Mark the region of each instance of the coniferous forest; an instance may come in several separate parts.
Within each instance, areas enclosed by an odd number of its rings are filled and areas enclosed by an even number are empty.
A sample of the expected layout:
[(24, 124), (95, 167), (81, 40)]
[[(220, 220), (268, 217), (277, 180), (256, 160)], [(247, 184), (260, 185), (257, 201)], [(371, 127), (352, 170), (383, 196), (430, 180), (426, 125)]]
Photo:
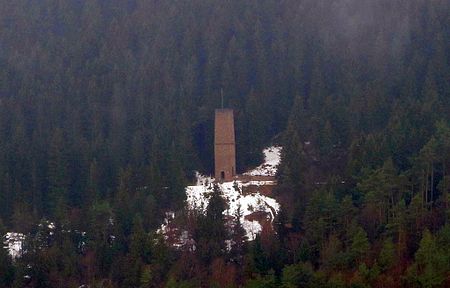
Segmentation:
[[(13, 258), (0, 244), (0, 287), (286, 287), (450, 287), (450, 2), (446, 0), (170, 0), (0, 0), (0, 237), (11, 231), (24, 235), (22, 256)], [(264, 230), (254, 241), (245, 241), (241, 229), (226, 230), (223, 214), (225, 203), (215, 193), (205, 213), (188, 217), (198, 244), (195, 250), (174, 249), (157, 232), (168, 210), (184, 213), (185, 186), (193, 181), (197, 170), (209, 176), (214, 168), (214, 109), (221, 107), (222, 98), (226, 107), (234, 109), (237, 145), (237, 172), (258, 166), (263, 160), (262, 148), (274, 144), (283, 146), (275, 193), (282, 206), (271, 230)], [(230, 249), (225, 249), (225, 239), (236, 239)]]

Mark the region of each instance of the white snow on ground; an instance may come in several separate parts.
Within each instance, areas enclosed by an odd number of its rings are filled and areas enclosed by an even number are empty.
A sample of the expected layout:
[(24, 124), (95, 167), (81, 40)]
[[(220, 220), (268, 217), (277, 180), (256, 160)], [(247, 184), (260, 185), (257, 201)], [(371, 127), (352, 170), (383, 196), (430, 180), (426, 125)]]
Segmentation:
[(25, 236), (21, 233), (9, 232), (4, 236), (5, 238), (4, 243), (2, 244), (6, 245), (3, 248), (8, 250), (10, 256), (14, 259), (21, 256), (23, 251), (23, 241), (25, 240)]
[[(251, 221), (245, 218), (255, 212), (262, 212), (266, 214), (269, 222), (273, 221), (280, 208), (279, 203), (274, 199), (261, 194), (257, 189), (261, 186), (275, 185), (277, 183), (273, 180), (243, 181), (237, 180), (232, 182), (218, 183), (219, 186), (227, 203), (228, 207), (224, 214), (225, 215), (234, 217), (237, 213), (238, 207), (240, 207), (241, 213), (241, 222), (245, 230), (248, 240), (254, 240), (257, 234), (261, 233), (262, 227), (257, 220)], [(192, 210), (205, 211), (213, 191), (214, 178), (209, 177), (196, 173), (196, 185), (186, 187), (187, 203), (187, 207)], [(280, 159), (281, 147), (269, 147), (264, 150), (265, 162), (255, 169), (243, 174), (249, 176), (275, 176)], [(167, 216), (158, 232), (166, 236), (169, 231), (169, 223), (176, 217), (171, 211)], [(243, 188), (253, 186), (252, 193), (245, 195), (242, 194)], [(182, 236), (177, 241), (183, 243)]]
[[(21, 257), (27, 252), (24, 246), (25, 239), (31, 236), (29, 235), (25, 235), (22, 233), (13, 232), (9, 232), (2, 236), (0, 234), (0, 248), (7, 249), (8, 253), (12, 259), (16, 259)], [(30, 237), (36, 237), (33, 239), (41, 241), (41, 246), (39, 246), (39, 249), (44, 249), (48, 247), (45, 243), (47, 243), (54, 233), (56, 227), (55, 223), (44, 219), (37, 225), (39, 229), (37, 233)], [(86, 232), (82, 232), (75, 230), (74, 232), (81, 235), (85, 238)], [(79, 247), (85, 246), (85, 241), (83, 240), (79, 242)], [(63, 229), (62, 232), (65, 233), (71, 233), (72, 231)], [(3, 246), (1, 246), (2, 243), (1, 238), (3, 241)]]
[[(244, 186), (249, 186), (249, 183), (244, 183), (241, 181), (235, 181), (218, 184), (228, 205), (228, 209), (223, 213), (226, 215), (235, 216), (240, 205), (241, 212), (241, 221), (245, 230), (246, 230), (248, 239), (252, 241), (261, 230), (261, 225), (256, 221), (249, 221), (244, 217), (256, 212), (266, 212), (270, 221), (272, 221), (275, 217), (275, 213), (279, 211), (279, 205), (275, 199), (262, 195), (258, 192), (247, 195), (242, 195), (241, 193)], [(196, 183), (204, 183), (203, 185), (189, 186), (186, 188), (187, 200), (187, 204), (190, 209), (196, 209), (204, 211), (208, 205), (209, 199), (213, 192), (213, 184), (209, 181), (202, 182), (201, 180)], [(264, 181), (256, 181), (258, 187), (264, 185)], [(273, 185), (273, 181), (269, 181), (269, 185)], [(205, 179), (206, 178), (200, 175), (201, 179)]]
[[(3, 248), (8, 250), (8, 252), (12, 259), (15, 259), (22, 256), (24, 254), (23, 241), (24, 243), (26, 237), (24, 234), (20, 233), (13, 232), (9, 232), (4, 235), (4, 237)], [(53, 230), (55, 229), (55, 224), (52, 222), (47, 221), (49, 220), (43, 220), (39, 225), (38, 223), (38, 227), (42, 229), (45, 223), (45, 225), (49, 230), (49, 232), (48, 232), (50, 236), (54, 234)]]
[(165, 213), (165, 217), (163, 223), (157, 231), (157, 233), (164, 234), (168, 231), (170, 222), (175, 218), (175, 213), (172, 211), (170, 211)]
[(263, 164), (252, 170), (245, 173), (243, 174), (245, 175), (256, 176), (275, 176), (276, 172), (277, 172), (277, 168), (280, 162), (281, 147), (276, 146), (272, 146), (265, 149), (263, 151), (265, 158), (265, 160)]

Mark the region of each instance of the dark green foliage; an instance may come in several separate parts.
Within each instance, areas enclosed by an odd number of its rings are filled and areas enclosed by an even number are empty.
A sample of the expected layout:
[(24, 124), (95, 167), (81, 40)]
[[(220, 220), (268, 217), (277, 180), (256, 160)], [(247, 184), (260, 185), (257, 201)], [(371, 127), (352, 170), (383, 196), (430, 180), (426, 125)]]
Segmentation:
[(395, 251), (395, 247), (393, 242), (391, 238), (387, 238), (383, 243), (383, 246), (378, 258), (378, 263), (380, 267), (382, 270), (386, 270), (392, 267), (392, 266), (395, 262), (396, 258)]
[(258, 235), (250, 247), (249, 252), (250, 262), (250, 266), (252, 270), (252, 272), (256, 272), (257, 274), (264, 275), (268, 272), (270, 268), (270, 264), (267, 253), (264, 250), (262, 246), (261, 239)]
[(230, 257), (231, 261), (235, 262), (239, 266), (243, 264), (243, 257), (247, 251), (247, 244), (248, 238), (247, 240), (246, 232), (243, 226), (241, 221), (242, 213), (241, 207), (238, 207), (236, 212), (231, 234), (230, 237), (231, 242), (230, 245)]
[(247, 282), (244, 287), (247, 288), (273, 288), (278, 287), (275, 277), (273, 273), (270, 273), (264, 276), (260, 276), (255, 279), (252, 279)]
[(216, 183), (207, 207), (205, 215), (200, 215), (198, 221), (198, 228), (195, 233), (194, 238), (198, 245), (197, 249), (200, 257), (205, 263), (211, 263), (216, 258), (223, 256), (226, 248), (224, 240), (229, 239), (229, 234), (225, 226), (225, 221), (223, 213), (226, 208), (226, 203), (222, 196), (222, 192)]
[(352, 258), (352, 262), (358, 263), (362, 261), (365, 257), (369, 251), (370, 245), (368, 241), (366, 232), (360, 227), (358, 227), (351, 240), (351, 244), (349, 252)]
[[(448, 43), (449, 3), (445, 0), (370, 0), (332, 1), (316, 0), (206, 1), (86, 0), (0, 1), (0, 219), (0, 237), (8, 230), (26, 234), (24, 257), (13, 261), (0, 244), (0, 286), (10, 287), (184, 287), (209, 286), (224, 274), (237, 281), (236, 287), (397, 287), (401, 285), (423, 287), (449, 286), (450, 156), (450, 51)], [(251, 243), (245, 243), (240, 221), (230, 222), (223, 215), (225, 204), (217, 189), (212, 195), (205, 215), (194, 215), (189, 228), (195, 241), (196, 251), (176, 251), (155, 233), (167, 210), (178, 211), (184, 206), (184, 187), (193, 179), (194, 169), (210, 175), (213, 171), (213, 110), (220, 107), (223, 95), (224, 107), (235, 109), (238, 172), (261, 163), (263, 146), (276, 143), (284, 146), (275, 195), (284, 207), (273, 231), (267, 229)], [(57, 225), (52, 231), (45, 218)], [(231, 250), (227, 251), (225, 240), (231, 240)]]
[(434, 236), (427, 230), (425, 230), (418, 249), (415, 255), (415, 262), (413, 266), (411, 266), (408, 272), (408, 278), (413, 285), (419, 287), (438, 287), (442, 285), (446, 279), (446, 275), (450, 268), (449, 257), (448, 253), (443, 252), (441, 247), (439, 247)]
[(314, 276), (314, 271), (312, 265), (308, 263), (298, 263), (300, 264), (290, 265), (286, 266), (283, 270), (282, 281), (282, 287), (288, 288), (301, 287), (312, 287), (311, 283), (312, 284)]

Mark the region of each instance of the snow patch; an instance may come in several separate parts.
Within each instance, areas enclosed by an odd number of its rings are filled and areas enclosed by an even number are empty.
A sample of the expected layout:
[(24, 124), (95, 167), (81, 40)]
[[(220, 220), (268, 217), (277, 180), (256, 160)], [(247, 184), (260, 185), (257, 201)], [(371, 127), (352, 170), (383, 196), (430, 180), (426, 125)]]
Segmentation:
[(25, 239), (25, 235), (21, 233), (9, 232), (4, 235), (5, 239), (3, 244), (5, 245), (3, 248), (8, 250), (8, 252), (11, 257), (11, 258), (15, 259), (21, 256), (23, 251), (23, 243)]
[[(36, 246), (37, 249), (44, 249), (49, 248), (52, 244), (56, 228), (56, 224), (44, 219), (37, 225), (38, 229), (36, 233), (24, 235), (23, 233), (11, 232), (6, 233), (3, 237), (3, 246), (0, 246), (0, 248), (6, 249), (8, 253), (13, 260), (21, 257), (28, 252), (24, 244), (25, 240), (30, 239), (39, 245)], [(78, 244), (78, 248), (81, 249), (86, 245), (86, 232), (81, 232), (77, 230), (70, 230), (61, 229), (60, 231), (63, 233), (73, 233), (77, 234), (81, 236), (81, 240)], [(116, 236), (110, 235), (110, 242), (114, 241), (115, 237)], [(0, 237), (1, 240), (1, 234)]]
[[(264, 212), (268, 214), (269, 221), (273, 221), (280, 208), (280, 206), (275, 199), (263, 195), (258, 192), (247, 195), (242, 195), (242, 190), (244, 186), (249, 186), (249, 183), (244, 183), (240, 181), (217, 183), (222, 192), (222, 195), (228, 205), (228, 209), (224, 211), (224, 215), (230, 216), (234, 217), (237, 213), (239, 206), (241, 211), (241, 221), (245, 230), (249, 240), (254, 240), (256, 236), (261, 230), (261, 225), (256, 221), (250, 221), (245, 218), (255, 212)], [(209, 200), (213, 192), (213, 184), (205, 181), (203, 185), (189, 186), (186, 188), (187, 200), (187, 205), (189, 209), (195, 209), (204, 212), (208, 206)], [(250, 185), (261, 186), (265, 185), (265, 181), (256, 181)], [(269, 181), (269, 185), (273, 185), (273, 181)]]
[[(246, 181), (236, 180), (232, 182), (217, 183), (227, 204), (227, 208), (223, 214), (229, 219), (233, 219), (240, 208), (240, 220), (245, 230), (248, 240), (254, 240), (257, 234), (261, 232), (262, 228), (261, 223), (248, 217), (254, 213), (261, 215), (266, 215), (268, 223), (273, 221), (280, 208), (279, 203), (274, 199), (260, 193), (260, 187), (276, 185), (276, 181), (271, 179), (265, 180), (247, 180)], [(186, 186), (186, 205), (189, 210), (195, 210), (204, 213), (214, 190), (214, 178), (206, 176), (196, 172), (196, 184), (191, 186)], [(264, 149), (265, 161), (262, 165), (244, 174), (247, 176), (275, 176), (280, 160), (281, 147), (272, 146)], [(179, 247), (188, 244), (190, 240), (187, 231), (179, 230), (171, 224), (176, 215), (172, 212), (168, 212), (161, 227), (156, 231), (167, 239), (176, 232), (176, 237), (174, 246)], [(246, 194), (242, 193), (244, 189), (251, 186), (252, 193)]]
[(263, 151), (265, 158), (265, 160), (263, 164), (252, 170), (245, 173), (244, 174), (244, 175), (255, 176), (275, 176), (277, 171), (277, 169), (281, 159), (281, 150), (282, 148), (278, 146), (273, 146), (265, 149)]

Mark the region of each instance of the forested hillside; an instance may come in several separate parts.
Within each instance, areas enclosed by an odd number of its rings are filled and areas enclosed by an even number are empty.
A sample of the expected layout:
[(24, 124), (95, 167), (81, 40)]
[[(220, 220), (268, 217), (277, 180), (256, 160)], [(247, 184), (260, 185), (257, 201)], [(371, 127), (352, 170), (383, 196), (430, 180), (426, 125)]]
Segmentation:
[[(192, 0), (188, 1), (128, 0), (0, 0), (0, 237), (11, 230), (26, 236), (23, 255), (13, 259), (0, 245), (0, 287), (450, 287), (450, 2), (446, 0)], [(195, 169), (210, 175), (213, 171), (213, 131), (214, 109), (220, 107), (222, 98), (225, 106), (235, 110), (238, 172), (257, 166), (263, 161), (262, 148), (274, 143), (283, 146), (276, 193), (282, 208), (273, 231), (265, 231), (253, 241), (244, 242), (237, 229), (231, 237), (239, 237), (229, 250), (224, 248), (227, 236), (220, 197), (212, 198), (205, 215), (190, 218), (201, 242), (195, 251), (170, 248), (155, 232), (168, 210), (183, 211), (185, 196), (184, 187), (193, 180)]]

